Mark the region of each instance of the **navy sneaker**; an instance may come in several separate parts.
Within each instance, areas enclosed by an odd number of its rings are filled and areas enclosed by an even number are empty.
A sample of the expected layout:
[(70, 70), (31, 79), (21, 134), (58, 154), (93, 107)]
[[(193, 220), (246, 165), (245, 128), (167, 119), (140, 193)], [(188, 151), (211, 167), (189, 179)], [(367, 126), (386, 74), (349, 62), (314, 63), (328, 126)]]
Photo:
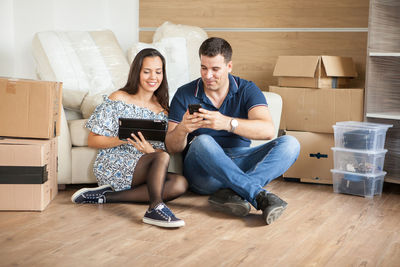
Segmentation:
[(176, 227), (181, 227), (185, 225), (185, 222), (182, 220), (177, 218), (172, 212), (164, 203), (160, 203), (154, 208), (146, 211), (146, 212), (143, 218), (143, 222), (149, 224), (161, 227), (173, 228)]
[(265, 191), (261, 191), (256, 197), (257, 204), (257, 208), (261, 210), (262, 210), (263, 219), (264, 219), (267, 225), (271, 224), (273, 222), (278, 219), (286, 208), (288, 204), (277, 196), (275, 194), (269, 193)]
[(114, 192), (113, 188), (109, 185), (104, 185), (94, 188), (83, 188), (79, 190), (72, 195), (71, 199), (73, 203), (83, 204), (88, 203), (97, 204), (101, 204), (106, 203), (106, 199), (104, 194), (108, 192)]
[(218, 190), (209, 197), (208, 202), (217, 209), (222, 211), (236, 216), (243, 217), (249, 214), (251, 207), (249, 203), (232, 190), (228, 188)]

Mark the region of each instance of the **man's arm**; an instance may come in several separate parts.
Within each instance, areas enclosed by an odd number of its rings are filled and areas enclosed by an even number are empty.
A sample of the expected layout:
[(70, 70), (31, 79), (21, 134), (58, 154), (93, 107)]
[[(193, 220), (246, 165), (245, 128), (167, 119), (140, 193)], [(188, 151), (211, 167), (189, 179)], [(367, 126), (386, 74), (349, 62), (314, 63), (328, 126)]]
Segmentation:
[[(248, 119), (243, 119), (235, 118), (238, 122), (238, 126), (233, 133), (250, 139), (261, 140), (268, 140), (273, 138), (275, 130), (272, 119), (268, 107), (264, 106), (257, 106), (248, 111)], [(203, 109), (200, 109), (200, 116), (204, 119), (203, 123), (203, 127), (212, 129), (217, 130), (222, 130), (231, 131), (231, 125), (230, 123), (233, 118), (228, 116), (223, 115), (217, 111), (211, 111)]]
[(168, 131), (166, 135), (165, 142), (166, 147), (168, 152), (171, 153), (175, 153), (183, 151), (186, 146), (187, 142), (187, 137), (188, 133), (185, 132), (182, 127), (179, 127), (180, 124), (173, 122), (169, 122), (168, 125)]
[(182, 152), (185, 148), (187, 144), (187, 138), (188, 134), (202, 127), (203, 125), (202, 118), (198, 116), (197, 112), (192, 115), (187, 111), (186, 111), (180, 123), (170, 121), (168, 124), (168, 130), (165, 141), (166, 148), (169, 153), (173, 153)]
[(269, 140), (274, 137), (275, 131), (274, 125), (268, 107), (264, 106), (258, 106), (251, 109), (248, 113), (248, 119), (237, 119), (239, 123), (237, 128), (235, 129), (234, 133), (247, 138), (257, 140)]

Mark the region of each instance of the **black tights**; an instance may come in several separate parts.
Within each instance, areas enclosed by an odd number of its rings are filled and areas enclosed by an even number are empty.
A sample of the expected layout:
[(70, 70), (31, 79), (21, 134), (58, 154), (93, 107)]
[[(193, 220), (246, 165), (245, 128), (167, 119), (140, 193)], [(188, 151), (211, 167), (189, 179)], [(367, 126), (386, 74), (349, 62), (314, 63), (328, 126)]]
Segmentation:
[(127, 190), (106, 193), (106, 200), (108, 203), (125, 202), (149, 203), (149, 208), (153, 208), (161, 202), (171, 200), (183, 194), (186, 190), (188, 186), (186, 179), (181, 175), (171, 173), (167, 173), (170, 158), (168, 153), (164, 152), (153, 152), (142, 156), (139, 160), (134, 170), (131, 189)]

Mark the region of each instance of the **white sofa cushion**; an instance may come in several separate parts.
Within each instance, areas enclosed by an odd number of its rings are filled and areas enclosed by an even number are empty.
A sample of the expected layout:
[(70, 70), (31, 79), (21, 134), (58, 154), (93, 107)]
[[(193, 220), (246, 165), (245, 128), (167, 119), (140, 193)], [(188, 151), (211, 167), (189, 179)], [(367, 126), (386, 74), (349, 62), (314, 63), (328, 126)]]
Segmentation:
[(129, 65), (126, 58), (113, 33), (107, 29), (103, 31), (77, 31), (63, 32), (49, 31), (36, 33), (32, 42), (33, 50), (33, 54), (37, 67), (36, 71), (38, 76), (41, 80), (54, 80), (63, 82), (63, 107), (80, 111), (81, 105), (86, 95), (94, 95), (103, 93), (108, 94), (123, 86), (126, 82), (129, 69)]
[(202, 42), (208, 38), (207, 33), (202, 29), (200, 27), (187, 25), (175, 24), (167, 21), (157, 28), (155, 33), (153, 36), (153, 43), (156, 43), (160, 41), (165, 38), (177, 37), (181, 37), (186, 39), (187, 52), (189, 71), (189, 80), (194, 80), (200, 76), (200, 61), (198, 51)]
[(93, 167), (96, 157), (98, 150), (93, 148), (85, 147), (74, 147), (71, 149), (72, 159), (71, 161), (72, 163), (71, 184), (88, 183), (97, 183), (96, 177), (93, 172)]
[(89, 118), (97, 106), (103, 102), (103, 95), (109, 95), (113, 92), (108, 92), (110, 93), (102, 93), (94, 95), (86, 95), (83, 100), (80, 109), (82, 114), (82, 118), (87, 119)]
[(79, 147), (83, 147), (88, 145), (88, 135), (90, 131), (85, 126), (87, 119), (82, 119), (78, 120), (74, 120), (68, 121), (69, 131), (70, 129), (71, 142), (72, 146)]

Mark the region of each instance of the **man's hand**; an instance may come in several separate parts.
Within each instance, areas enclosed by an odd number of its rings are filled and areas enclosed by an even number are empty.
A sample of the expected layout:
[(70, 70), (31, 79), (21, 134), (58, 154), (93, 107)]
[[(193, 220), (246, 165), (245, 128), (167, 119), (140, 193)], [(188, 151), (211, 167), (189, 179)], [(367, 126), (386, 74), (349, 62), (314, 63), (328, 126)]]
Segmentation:
[(205, 127), (203, 126), (204, 122), (203, 121), (203, 117), (200, 116), (200, 113), (196, 112), (194, 114), (190, 114), (188, 110), (187, 110), (184, 115), (179, 125), (183, 128), (186, 133), (190, 133), (200, 128), (201, 128)]
[(201, 124), (201, 128), (208, 128), (216, 130), (223, 130), (230, 131), (231, 127), (230, 122), (232, 118), (224, 115), (217, 111), (212, 111), (201, 108), (200, 110), (199, 108), (199, 113), (194, 113), (197, 115), (201, 118), (204, 119)]
[(182, 152), (185, 148), (187, 144), (187, 140), (188, 134), (200, 128), (204, 128), (204, 121), (199, 112), (195, 112), (192, 114), (189, 113), (189, 110), (186, 110), (185, 114), (184, 114), (180, 123), (170, 122), (168, 124), (168, 130), (165, 141), (166, 147), (169, 153), (173, 153)]

